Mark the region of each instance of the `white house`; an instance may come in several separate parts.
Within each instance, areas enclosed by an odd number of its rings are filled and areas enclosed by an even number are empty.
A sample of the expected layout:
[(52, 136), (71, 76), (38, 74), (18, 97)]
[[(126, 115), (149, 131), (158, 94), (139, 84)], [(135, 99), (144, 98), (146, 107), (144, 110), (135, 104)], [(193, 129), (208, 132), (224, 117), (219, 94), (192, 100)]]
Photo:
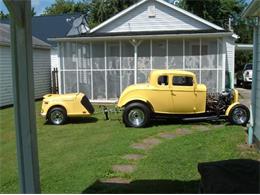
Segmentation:
[[(13, 104), (13, 98), (12, 77), (12, 63), (10, 43), (10, 26), (6, 24), (0, 24), (0, 107), (1, 107)], [(45, 94), (50, 93), (50, 45), (34, 37), (33, 38), (33, 62), (34, 84), (35, 98), (41, 98)]]
[(233, 86), (234, 68), (235, 41), (237, 36), (231, 32), (224, 29), (182, 9), (162, 0), (142, 0), (87, 32), (76, 35), (58, 38), (49, 39), (58, 42), (60, 62), (59, 66), (60, 83), (60, 93), (83, 92), (87, 94), (92, 101), (112, 101), (116, 100), (124, 88), (131, 84), (136, 83), (145, 82), (150, 71), (154, 69), (182, 69), (191, 71), (196, 73), (198, 82), (204, 83), (208, 86), (208, 90), (213, 92), (225, 90), (226, 85)]

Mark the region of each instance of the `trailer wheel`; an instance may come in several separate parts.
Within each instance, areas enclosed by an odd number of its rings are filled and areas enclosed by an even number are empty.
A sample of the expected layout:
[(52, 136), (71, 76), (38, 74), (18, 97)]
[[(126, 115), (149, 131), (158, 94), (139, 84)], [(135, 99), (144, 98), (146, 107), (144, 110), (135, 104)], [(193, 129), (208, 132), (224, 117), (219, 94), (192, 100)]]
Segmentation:
[(245, 105), (241, 104), (238, 104), (236, 105), (231, 109), (229, 113), (228, 118), (231, 123), (231, 124), (240, 125), (246, 125), (248, 122), (250, 118), (250, 114), (249, 110)]
[(59, 125), (64, 124), (67, 119), (67, 117), (66, 110), (64, 108), (60, 107), (54, 107), (48, 112), (48, 116), (47, 118), (50, 123), (55, 125)]
[(142, 103), (136, 102), (132, 103), (131, 103), (125, 107), (123, 114), (123, 120), (126, 126), (129, 127), (139, 128), (144, 127), (148, 125), (150, 121), (150, 118), (151, 112), (148, 106)]

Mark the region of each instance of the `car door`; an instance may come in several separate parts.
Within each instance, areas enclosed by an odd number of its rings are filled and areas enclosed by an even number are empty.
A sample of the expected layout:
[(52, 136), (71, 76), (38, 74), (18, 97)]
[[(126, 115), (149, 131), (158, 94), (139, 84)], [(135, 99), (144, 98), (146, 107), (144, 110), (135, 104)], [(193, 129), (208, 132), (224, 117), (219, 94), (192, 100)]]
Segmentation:
[(172, 80), (171, 91), (171, 95), (173, 104), (172, 111), (175, 114), (189, 114), (196, 113), (196, 93), (192, 76), (178, 75), (173, 75)]
[(168, 75), (167, 75), (161, 74), (163, 75), (158, 75), (156, 82), (153, 89), (151, 91), (150, 89), (149, 96), (150, 101), (152, 104), (155, 112), (160, 113), (171, 113), (172, 111), (172, 100), (170, 87), (171, 77)]

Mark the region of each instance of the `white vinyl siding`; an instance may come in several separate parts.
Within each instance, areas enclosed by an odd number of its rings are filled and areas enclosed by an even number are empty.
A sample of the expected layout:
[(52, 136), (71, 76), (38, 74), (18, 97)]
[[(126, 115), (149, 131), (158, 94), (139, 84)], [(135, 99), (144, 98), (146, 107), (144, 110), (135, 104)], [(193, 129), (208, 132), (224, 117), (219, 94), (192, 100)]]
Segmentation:
[[(48, 93), (50, 93), (50, 51), (47, 49), (33, 49), (33, 64), (34, 82), (34, 86), (35, 98), (40, 98), (44, 95)], [(13, 104), (13, 98), (12, 77), (12, 69), (11, 54), (11, 50), (9, 46), (0, 46), (0, 107)]]
[[(172, 9), (169, 7), (157, 2), (153, 1), (149, 1), (139, 6), (135, 9), (120, 17), (111, 23), (107, 24), (96, 32), (101, 33), (106, 33), (127, 32), (150, 31), (166, 31), (189, 30), (201, 30), (212, 29), (212, 28), (182, 13)], [(155, 14), (153, 17), (149, 17), (149, 10), (148, 12), (150, 6), (154, 6), (155, 10)]]

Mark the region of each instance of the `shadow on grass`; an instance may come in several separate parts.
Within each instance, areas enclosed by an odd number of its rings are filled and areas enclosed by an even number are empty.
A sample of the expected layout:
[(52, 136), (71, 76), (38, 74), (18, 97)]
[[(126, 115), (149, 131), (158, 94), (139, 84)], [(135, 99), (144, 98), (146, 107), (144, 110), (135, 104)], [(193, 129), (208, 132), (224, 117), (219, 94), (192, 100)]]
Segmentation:
[[(95, 123), (99, 120), (97, 118), (93, 117), (76, 117), (72, 118), (68, 118), (64, 125), (71, 124), (76, 124), (91, 123)], [(45, 125), (54, 125), (52, 124), (47, 121), (46, 120)]]
[(98, 180), (93, 184), (82, 192), (83, 194), (88, 193), (122, 193), (148, 194), (146, 193), (152, 194), (156, 194), (161, 193), (159, 194), (187, 193), (198, 193), (199, 189), (199, 180), (186, 181), (172, 180), (136, 180), (129, 183), (118, 183), (106, 182), (102, 182)]
[(222, 119), (216, 120), (200, 120), (186, 121), (179, 119), (155, 119), (151, 121), (150, 126), (150, 127), (153, 126), (171, 125), (203, 125), (207, 124), (208, 125), (228, 125), (230, 124), (225, 122), (227, 121)]

